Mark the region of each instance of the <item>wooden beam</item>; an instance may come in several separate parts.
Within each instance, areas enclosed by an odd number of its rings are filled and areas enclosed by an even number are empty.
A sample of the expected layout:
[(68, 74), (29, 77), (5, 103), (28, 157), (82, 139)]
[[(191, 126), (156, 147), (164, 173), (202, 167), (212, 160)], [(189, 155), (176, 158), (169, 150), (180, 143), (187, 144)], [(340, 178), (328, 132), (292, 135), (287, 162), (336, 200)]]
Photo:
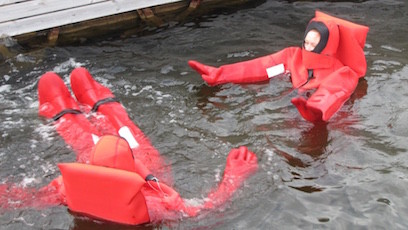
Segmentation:
[(147, 8), (143, 8), (145, 9), (141, 9), (137, 10), (139, 17), (143, 20), (149, 23), (155, 25), (153, 26), (159, 27), (163, 24), (163, 20), (156, 16), (152, 10), (153, 9)]
[(26, 1), (14, 4), (6, 5), (0, 7), (0, 11), (5, 13), (0, 14), (0, 22), (4, 22), (16, 20), (45, 14), (52, 12), (62, 11), (70, 9), (89, 6), (93, 4), (97, 4), (101, 2), (105, 2), (110, 0), (88, 0), (72, 1), (50, 0), (45, 1)]
[[(8, 21), (0, 23), (0, 36), (14, 36), (35, 31), (39, 31), (52, 28), (89, 20), (106, 16), (119, 14), (122, 13), (150, 7), (160, 5), (182, 1), (180, 0), (117, 0), (113, 1), (109, 0), (107, 1), (101, 1), (96, 4), (94, 4), (76, 8), (72, 8), (65, 10), (50, 12), (46, 14), (37, 15), (32, 17), (23, 18), (13, 21)], [(2, 11), (0, 7), (0, 14), (7, 14), (7, 12)]]

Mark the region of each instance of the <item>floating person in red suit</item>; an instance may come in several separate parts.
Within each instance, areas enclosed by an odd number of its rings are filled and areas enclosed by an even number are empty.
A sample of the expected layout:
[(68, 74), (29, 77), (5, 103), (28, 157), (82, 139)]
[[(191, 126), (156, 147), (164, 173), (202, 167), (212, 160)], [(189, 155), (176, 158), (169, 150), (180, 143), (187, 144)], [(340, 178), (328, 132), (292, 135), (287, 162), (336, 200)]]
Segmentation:
[[(211, 210), (225, 203), (249, 176), (256, 171), (258, 167), (256, 155), (243, 146), (239, 148), (231, 150), (228, 155), (223, 178), (219, 185), (209, 193), (207, 198), (195, 205), (189, 204), (188, 200), (182, 199), (178, 193), (169, 186), (173, 180), (167, 175), (171, 174), (170, 167), (165, 165), (165, 161), (143, 133), (130, 119), (126, 111), (109, 89), (96, 82), (85, 68), (75, 68), (71, 74), (71, 88), (75, 95), (76, 101), (71, 95), (61, 78), (53, 72), (49, 72), (41, 76), (38, 86), (39, 100), (39, 114), (47, 118), (52, 118), (58, 132), (77, 154), (77, 163), (62, 163), (58, 165), (62, 175), (54, 180), (48, 185), (38, 190), (34, 188), (27, 188), (5, 185), (0, 185), (0, 208), (5, 208), (43, 207), (53, 205), (67, 205), (71, 211), (99, 219), (133, 225), (196, 216), (203, 210)], [(84, 116), (91, 111), (90, 116)]]
[[(280, 74), (288, 74), (294, 88), (298, 89), (299, 96), (291, 100), (305, 120), (313, 122), (327, 121), (336, 113), (349, 98), (354, 91), (360, 78), (366, 74), (366, 61), (363, 49), (369, 28), (365, 26), (360, 25), (316, 11), (315, 16), (307, 26), (302, 47), (290, 47), (273, 54), (242, 62), (214, 67), (202, 64), (192, 60), (188, 64), (201, 75), (204, 81), (211, 86), (228, 83), (252, 83), (266, 81)], [(309, 96), (310, 91), (314, 92)]]

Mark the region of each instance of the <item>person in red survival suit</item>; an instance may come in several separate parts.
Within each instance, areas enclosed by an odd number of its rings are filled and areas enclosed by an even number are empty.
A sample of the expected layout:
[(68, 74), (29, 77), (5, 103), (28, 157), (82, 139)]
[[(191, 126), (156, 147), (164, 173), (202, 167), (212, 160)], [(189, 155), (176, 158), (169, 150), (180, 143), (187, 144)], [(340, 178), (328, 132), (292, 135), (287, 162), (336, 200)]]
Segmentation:
[[(58, 165), (62, 174), (48, 185), (40, 189), (6, 185), (0, 185), (0, 209), (32, 207), (36, 208), (62, 204), (67, 206), (73, 211), (97, 218), (124, 224), (138, 224), (176, 219), (184, 216), (191, 217), (196, 216), (201, 210), (211, 210), (225, 203), (249, 176), (258, 169), (256, 155), (243, 146), (236, 149), (232, 149), (228, 155), (223, 178), (218, 187), (210, 192), (207, 198), (194, 205), (182, 198), (174, 189), (167, 185), (172, 183), (170, 178), (164, 176), (170, 174), (170, 167), (166, 167), (158, 152), (135, 124), (131, 122), (124, 108), (114, 97), (111, 91), (94, 80), (88, 71), (84, 68), (75, 68), (71, 74), (71, 86), (77, 101), (71, 95), (61, 78), (53, 72), (49, 72), (40, 77), (38, 86), (40, 107), (39, 112), (42, 116), (53, 119), (57, 131), (77, 154), (77, 163), (62, 163)], [(96, 111), (98, 119), (87, 118), (83, 112)], [(159, 181), (160, 177), (154, 175), (162, 175), (166, 183)]]
[[(366, 74), (366, 61), (363, 49), (369, 28), (365, 26), (360, 25), (317, 11), (307, 26), (302, 47), (289, 47), (273, 54), (247, 61), (215, 67), (205, 65), (193, 60), (189, 60), (189, 65), (198, 72), (210, 86), (228, 83), (250, 83), (266, 81), (275, 76), (285, 73), (289, 73), (293, 87), (298, 89), (299, 96), (291, 100), (305, 120), (313, 122), (320, 121), (328, 121), (341, 107), (354, 91), (360, 78)], [(310, 97), (306, 96), (306, 91), (315, 91)]]

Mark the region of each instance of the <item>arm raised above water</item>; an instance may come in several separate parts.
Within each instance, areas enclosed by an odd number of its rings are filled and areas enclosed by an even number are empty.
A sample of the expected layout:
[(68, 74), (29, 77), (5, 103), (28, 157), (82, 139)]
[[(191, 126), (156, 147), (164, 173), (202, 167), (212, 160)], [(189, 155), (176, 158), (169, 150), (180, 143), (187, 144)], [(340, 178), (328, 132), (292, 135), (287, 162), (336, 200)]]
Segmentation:
[(206, 210), (210, 211), (221, 206), (231, 199), (236, 190), (241, 186), (246, 179), (258, 169), (257, 156), (245, 147), (239, 147), (241, 148), (231, 150), (228, 156), (223, 178), (218, 187), (211, 191), (201, 204), (194, 205), (186, 199), (182, 199), (178, 193), (170, 187), (164, 184), (154, 183), (149, 183), (150, 186), (146, 186), (142, 191), (144, 194), (149, 213), (150, 219), (153, 222), (161, 221), (167, 219), (177, 219), (181, 217), (181, 215), (192, 217), (197, 216), (202, 211)]

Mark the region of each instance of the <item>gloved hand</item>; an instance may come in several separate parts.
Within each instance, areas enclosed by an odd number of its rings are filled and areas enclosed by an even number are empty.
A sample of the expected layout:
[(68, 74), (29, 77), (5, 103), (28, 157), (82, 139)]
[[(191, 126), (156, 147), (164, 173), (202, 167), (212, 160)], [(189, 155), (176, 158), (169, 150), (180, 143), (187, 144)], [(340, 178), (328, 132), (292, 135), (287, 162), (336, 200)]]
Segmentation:
[(205, 81), (211, 86), (213, 86), (217, 84), (217, 69), (218, 68), (206, 65), (205, 65), (193, 60), (190, 60), (188, 63), (190, 66), (192, 68), (198, 72), (202, 77), (204, 81)]
[(246, 146), (242, 146), (238, 149), (232, 149), (229, 154), (227, 158), (226, 168), (225, 169), (224, 173), (224, 177), (239, 177), (246, 178), (250, 174), (258, 169), (257, 156), (252, 152), (248, 150)]
[(245, 179), (258, 169), (257, 156), (246, 148), (243, 146), (238, 149), (232, 149), (228, 156), (223, 178), (217, 189), (209, 194), (207, 202), (204, 203), (204, 208), (211, 209), (218, 206), (224, 204), (228, 200), (229, 200), (236, 190), (241, 186)]

